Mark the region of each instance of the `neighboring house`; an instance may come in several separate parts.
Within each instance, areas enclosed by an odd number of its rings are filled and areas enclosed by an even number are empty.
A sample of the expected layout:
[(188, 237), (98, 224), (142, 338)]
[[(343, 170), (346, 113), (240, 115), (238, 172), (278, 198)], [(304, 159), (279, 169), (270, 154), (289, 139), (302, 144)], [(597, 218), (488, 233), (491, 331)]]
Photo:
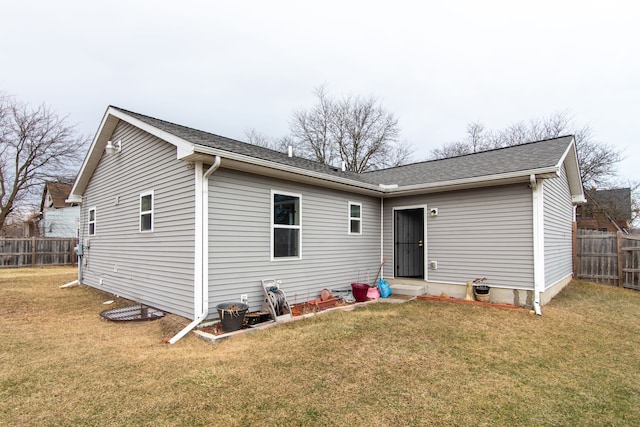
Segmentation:
[(8, 218), (0, 231), (0, 237), (20, 238), (39, 237), (40, 233), (38, 225), (39, 218), (39, 214), (31, 214), (25, 219), (21, 219), (19, 214)]
[(584, 205), (578, 206), (576, 211), (577, 219), (577, 228), (584, 229), (614, 232), (621, 231), (627, 235), (629, 232), (632, 213), (631, 194), (631, 188), (618, 188), (620, 189), (598, 190), (585, 190), (587, 201)]
[(46, 182), (44, 187), (40, 210), (42, 214), (40, 222), (41, 235), (44, 237), (78, 237), (78, 228), (79, 224), (80, 208), (77, 203), (70, 203), (66, 201), (73, 185), (61, 182)]
[(359, 174), (112, 107), (108, 108), (70, 194), (69, 202), (82, 203), (80, 236), (85, 248), (81, 274), (85, 284), (196, 320), (189, 327), (214, 314), (216, 304), (249, 296), (250, 309), (260, 309), (263, 300), (261, 279), (279, 278), (290, 302), (301, 301), (317, 296), (322, 288), (346, 290), (351, 282), (372, 282), (384, 257), (383, 277), (397, 280), (418, 280), (429, 294), (464, 296), (466, 281), (485, 276), (492, 289), (492, 299), (540, 308), (572, 278), (572, 227), (575, 204), (584, 201), (573, 137), (569, 136), (463, 156)]

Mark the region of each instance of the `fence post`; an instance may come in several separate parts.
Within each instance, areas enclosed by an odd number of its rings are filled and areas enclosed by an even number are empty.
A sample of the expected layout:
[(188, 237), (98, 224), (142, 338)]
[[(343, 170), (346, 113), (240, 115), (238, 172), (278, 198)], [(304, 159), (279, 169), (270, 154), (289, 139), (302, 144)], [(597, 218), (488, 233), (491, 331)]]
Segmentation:
[(31, 265), (33, 268), (36, 264), (36, 239), (34, 235), (31, 240), (32, 249), (31, 252)]
[(577, 222), (573, 220), (572, 227), (572, 264), (574, 280), (578, 278), (577, 263)]
[(624, 278), (623, 277), (623, 263), (622, 240), (622, 232), (618, 230), (616, 234), (617, 238), (617, 248), (618, 270), (618, 287), (622, 287)]

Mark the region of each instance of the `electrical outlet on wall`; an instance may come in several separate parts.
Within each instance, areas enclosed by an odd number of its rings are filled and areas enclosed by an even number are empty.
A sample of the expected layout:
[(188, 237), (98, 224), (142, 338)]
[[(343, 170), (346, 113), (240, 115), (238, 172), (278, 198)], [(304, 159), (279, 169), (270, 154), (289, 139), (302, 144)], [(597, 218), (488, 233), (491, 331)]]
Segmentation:
[(242, 294), (240, 297), (240, 302), (242, 303), (246, 303), (244, 304), (248, 303), (248, 294)]

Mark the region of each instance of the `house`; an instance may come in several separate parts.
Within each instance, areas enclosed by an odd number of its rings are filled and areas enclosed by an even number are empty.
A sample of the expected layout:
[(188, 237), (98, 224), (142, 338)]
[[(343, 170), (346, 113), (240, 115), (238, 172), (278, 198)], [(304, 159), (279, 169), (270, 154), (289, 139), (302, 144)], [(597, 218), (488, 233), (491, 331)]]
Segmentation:
[(582, 229), (615, 232), (620, 231), (626, 234), (629, 234), (632, 211), (631, 200), (631, 188), (617, 188), (619, 189), (597, 190), (585, 190), (585, 194), (587, 199), (586, 203), (577, 207), (577, 228)]
[(62, 238), (78, 236), (78, 232), (80, 209), (79, 204), (70, 203), (66, 201), (72, 188), (72, 184), (63, 182), (46, 182), (43, 191), (40, 209), (41, 214), (40, 227), (42, 237), (58, 237)]
[(30, 212), (27, 210), (22, 210), (18, 208), (8, 216), (0, 232), (0, 237), (17, 238), (25, 238), (40, 237), (40, 231), (38, 226), (39, 216), (37, 213)]
[(279, 278), (291, 303), (317, 296), (322, 288), (345, 289), (353, 282), (373, 282), (384, 257), (383, 276), (397, 282), (419, 283), (425, 293), (464, 296), (466, 281), (485, 276), (492, 289), (492, 299), (535, 307), (537, 311), (568, 283), (572, 276), (572, 228), (575, 204), (584, 201), (573, 136), (568, 136), (475, 154), (359, 174), (211, 134), (114, 107), (108, 107), (67, 201), (81, 204), (82, 283), (193, 319), (190, 329), (215, 312), (216, 303), (238, 300), (247, 293), (251, 309), (260, 309), (262, 300), (261, 279)]

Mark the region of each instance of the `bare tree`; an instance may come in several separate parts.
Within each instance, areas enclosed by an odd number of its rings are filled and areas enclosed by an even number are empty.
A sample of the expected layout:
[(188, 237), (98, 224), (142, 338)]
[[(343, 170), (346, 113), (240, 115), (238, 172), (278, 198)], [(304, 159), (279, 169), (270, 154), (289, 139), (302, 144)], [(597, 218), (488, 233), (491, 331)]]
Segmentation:
[(5, 94), (0, 94), (0, 226), (4, 225), (6, 217), (23, 201), (30, 195), (36, 194), (45, 180), (54, 180), (76, 168), (81, 160), (78, 156), (79, 151), (88, 141), (84, 138), (76, 135), (74, 126), (66, 125), (66, 118), (59, 117), (45, 104), (32, 108)]
[(575, 138), (577, 154), (583, 183), (588, 187), (606, 186), (616, 174), (616, 166), (623, 159), (620, 151), (613, 147), (595, 140), (591, 129), (588, 125), (577, 126), (567, 112), (556, 112), (548, 117), (515, 123), (504, 129), (493, 131), (486, 131), (483, 125), (477, 122), (473, 122), (467, 126), (467, 137), (462, 140), (447, 144), (431, 151), (431, 158), (437, 159), (475, 152), (477, 147), (482, 148), (478, 151), (514, 145), (572, 134)]
[(294, 111), (290, 124), (290, 132), (289, 139), (294, 145), (299, 155), (313, 159), (324, 164), (333, 164), (339, 157), (339, 143), (337, 146), (335, 138), (339, 138), (341, 128), (338, 125), (338, 104), (328, 96), (325, 86), (321, 86), (314, 91), (318, 102), (310, 111), (301, 109)]
[(431, 151), (430, 159), (441, 159), (460, 156), (472, 153), (470, 146), (464, 142), (460, 141), (456, 141), (444, 145)]
[(298, 110), (294, 112), (290, 125), (290, 134), (288, 140), (292, 142), (298, 155), (315, 160), (321, 163), (334, 165), (340, 161), (344, 162), (347, 169), (356, 172), (362, 172), (402, 164), (410, 160), (413, 149), (408, 142), (400, 142), (398, 122), (394, 115), (383, 108), (375, 98), (368, 98), (349, 96), (339, 99), (335, 99), (329, 96), (324, 86), (315, 89), (317, 104), (310, 110)]
[(443, 158), (452, 157), (484, 151), (497, 147), (497, 141), (491, 133), (492, 132), (486, 130), (485, 126), (481, 123), (476, 121), (468, 124), (466, 128), (466, 137), (462, 140), (443, 145), (442, 147), (432, 150), (432, 158)]
[(266, 135), (258, 131), (254, 127), (245, 131), (245, 135), (248, 143), (262, 147), (267, 148), (273, 149), (274, 145), (270, 138)]

